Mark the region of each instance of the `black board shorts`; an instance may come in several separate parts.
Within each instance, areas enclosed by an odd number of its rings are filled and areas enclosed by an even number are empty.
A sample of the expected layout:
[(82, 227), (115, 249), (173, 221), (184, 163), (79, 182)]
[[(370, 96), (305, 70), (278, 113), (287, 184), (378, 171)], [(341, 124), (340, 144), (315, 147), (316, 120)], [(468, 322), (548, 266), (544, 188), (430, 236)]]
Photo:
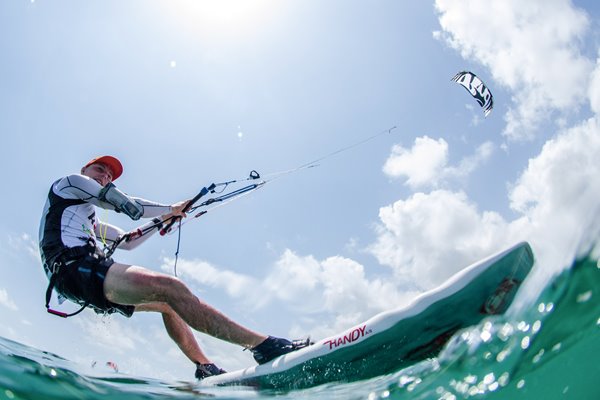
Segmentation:
[(122, 305), (111, 302), (105, 297), (103, 287), (107, 272), (114, 262), (111, 258), (107, 258), (96, 253), (79, 257), (68, 261), (62, 268), (56, 284), (56, 290), (65, 297), (70, 300), (80, 304), (88, 303), (89, 307), (99, 314), (111, 314), (117, 312), (122, 314), (127, 317), (132, 317), (136, 306), (128, 305)]

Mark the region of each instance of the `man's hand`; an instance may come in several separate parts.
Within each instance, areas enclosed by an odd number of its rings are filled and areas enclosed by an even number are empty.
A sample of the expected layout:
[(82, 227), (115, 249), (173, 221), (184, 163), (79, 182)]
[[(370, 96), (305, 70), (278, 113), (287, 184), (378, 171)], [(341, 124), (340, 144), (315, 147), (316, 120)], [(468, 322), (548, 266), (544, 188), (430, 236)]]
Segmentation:
[(177, 218), (184, 218), (188, 215), (184, 212), (184, 210), (187, 206), (191, 200), (184, 200), (171, 205), (171, 212), (162, 216), (163, 221), (167, 221), (174, 217)]
[(162, 236), (169, 232), (174, 223), (181, 219), (185, 218), (187, 215), (185, 211), (184, 211), (188, 205), (192, 201), (190, 200), (181, 201), (177, 203), (171, 204), (171, 212), (161, 216), (162, 221), (167, 225), (160, 230), (161, 237)]

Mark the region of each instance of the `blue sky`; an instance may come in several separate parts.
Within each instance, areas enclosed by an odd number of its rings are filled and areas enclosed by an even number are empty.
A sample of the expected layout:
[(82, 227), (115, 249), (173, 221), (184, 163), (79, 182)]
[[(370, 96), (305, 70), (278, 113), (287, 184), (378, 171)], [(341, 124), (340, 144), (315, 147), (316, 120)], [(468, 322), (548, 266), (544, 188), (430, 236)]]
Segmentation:
[[(600, 111), (599, 6), (594, 1), (475, 1), (439, 0), (435, 2), (276, 0), (170, 1), (9, 1), (0, 2), (0, 101), (3, 156), (0, 163), (5, 179), (0, 249), (0, 335), (59, 354), (84, 365), (112, 360), (127, 372), (151, 377), (191, 379), (193, 368), (168, 339), (157, 315), (101, 318), (88, 311), (67, 321), (45, 314), (43, 303), (46, 282), (37, 255), (37, 228), (50, 182), (66, 174), (76, 172), (94, 155), (111, 154), (121, 158), (126, 171), (116, 184), (131, 195), (171, 203), (191, 196), (206, 184), (245, 177), (251, 169), (265, 174), (293, 168), (396, 126), (395, 130), (310, 168), (265, 185), (263, 189), (184, 226), (178, 272), (199, 296), (249, 327), (272, 335), (325, 337), (385, 310), (406, 304), (419, 293), (435, 286), (461, 268), (518, 240), (530, 240), (545, 270), (536, 274), (546, 278), (566, 261), (587, 232), (582, 227), (594, 217), (600, 196), (598, 115)], [(132, 252), (116, 254), (118, 260), (171, 272), (177, 237), (156, 237)], [(449, 80), (460, 70), (473, 70), (494, 93), (495, 107), (488, 119), (464, 89)], [(198, 334), (209, 356), (229, 370), (253, 365), (249, 352)], [(137, 225), (121, 216), (100, 211), (101, 218), (129, 230)]]

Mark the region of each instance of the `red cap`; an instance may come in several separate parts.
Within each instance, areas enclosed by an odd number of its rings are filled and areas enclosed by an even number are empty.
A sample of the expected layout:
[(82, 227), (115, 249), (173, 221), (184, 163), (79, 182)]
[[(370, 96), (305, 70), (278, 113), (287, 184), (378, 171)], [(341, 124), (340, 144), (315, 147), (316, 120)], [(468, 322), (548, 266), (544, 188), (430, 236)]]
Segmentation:
[(95, 163), (102, 163), (106, 165), (112, 172), (112, 179), (113, 181), (120, 177), (123, 171), (123, 167), (120, 161), (116, 158), (112, 156), (105, 155), (105, 156), (96, 157), (88, 162), (84, 167), (84, 168), (89, 166)]

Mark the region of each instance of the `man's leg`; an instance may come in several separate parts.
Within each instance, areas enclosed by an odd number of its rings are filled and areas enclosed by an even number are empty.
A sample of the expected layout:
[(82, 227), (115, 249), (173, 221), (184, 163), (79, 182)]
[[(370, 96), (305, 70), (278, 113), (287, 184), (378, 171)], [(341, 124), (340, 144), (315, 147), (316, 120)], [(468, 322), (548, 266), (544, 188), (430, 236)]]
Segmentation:
[(194, 295), (185, 284), (175, 277), (136, 266), (114, 263), (108, 271), (104, 283), (104, 291), (106, 298), (110, 301), (118, 304), (135, 305), (141, 305), (145, 303), (165, 303), (191, 327), (196, 330), (206, 333), (217, 338), (249, 348), (253, 348), (265, 341), (267, 337), (244, 327), (236, 323), (214, 308), (203, 302)]
[(197, 342), (190, 328), (166, 303), (149, 303), (136, 306), (135, 311), (144, 311), (161, 312), (165, 327), (170, 337), (178, 346), (181, 350), (193, 363), (208, 364), (211, 362), (202, 351)]

